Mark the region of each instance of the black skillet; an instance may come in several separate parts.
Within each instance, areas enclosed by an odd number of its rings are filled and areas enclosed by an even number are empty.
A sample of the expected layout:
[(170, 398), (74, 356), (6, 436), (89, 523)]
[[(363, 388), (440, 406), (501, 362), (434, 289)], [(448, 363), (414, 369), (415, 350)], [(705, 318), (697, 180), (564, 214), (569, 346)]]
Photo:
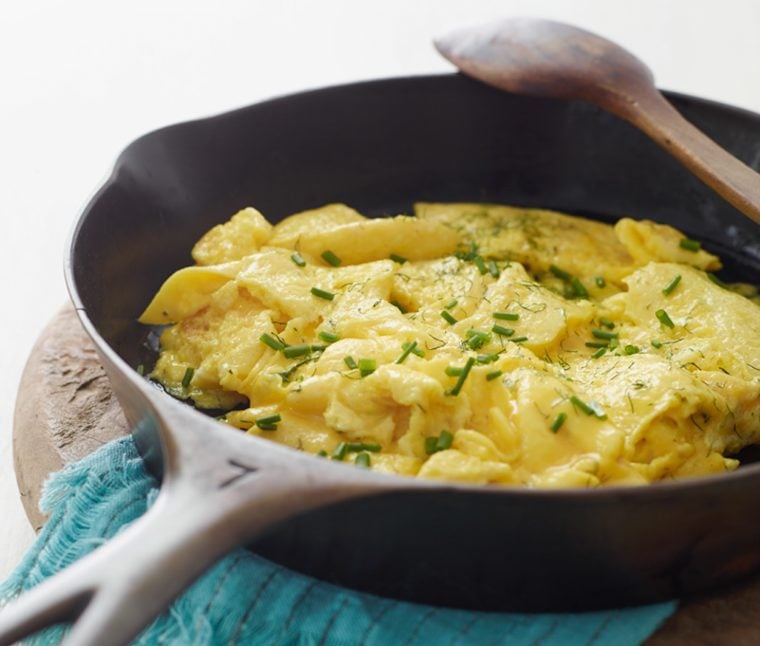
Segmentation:
[[(130, 639), (185, 586), (224, 553), (241, 544), (296, 570), (358, 589), (419, 602), (485, 610), (579, 610), (650, 602), (698, 592), (745, 575), (760, 567), (760, 515), (753, 512), (760, 489), (760, 465), (749, 464), (732, 473), (644, 487), (554, 491), (460, 486), (383, 476), (305, 454), (232, 430), (159, 392), (131, 368), (144, 361), (145, 330), (134, 320), (169, 273), (191, 262), (189, 250), (202, 233), (243, 206), (254, 205), (274, 221), (292, 212), (340, 200), (372, 216), (408, 212), (414, 201), (483, 201), (554, 208), (611, 220), (624, 216), (670, 222), (724, 258), (724, 279), (757, 280), (760, 272), (759, 228), (721, 200), (657, 146), (628, 124), (587, 104), (509, 95), (454, 74), (375, 81), (292, 95), (219, 116), (158, 130), (131, 144), (120, 157), (110, 178), (87, 206), (73, 234), (67, 268), (70, 290), (83, 324), (93, 338), (150, 468), (164, 477), (160, 497), (145, 517), (105, 546), (41, 585), (0, 615), (0, 644), (55, 622), (79, 617), (69, 638), (75, 644), (118, 643)], [(668, 94), (678, 111), (734, 154), (756, 168), (760, 157), (760, 116), (688, 96)]]

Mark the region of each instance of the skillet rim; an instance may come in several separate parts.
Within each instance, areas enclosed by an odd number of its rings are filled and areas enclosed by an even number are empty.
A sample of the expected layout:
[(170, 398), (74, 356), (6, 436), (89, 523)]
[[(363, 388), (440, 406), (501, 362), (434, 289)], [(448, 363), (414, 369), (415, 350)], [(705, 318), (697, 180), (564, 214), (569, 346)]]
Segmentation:
[[(134, 139), (121, 150), (103, 180), (98, 184), (75, 218), (65, 241), (64, 276), (66, 287), (80, 323), (101, 354), (138, 390), (149, 406), (151, 402), (143, 392), (147, 383), (113, 348), (100, 333), (89, 317), (78, 291), (73, 268), (76, 244), (79, 236), (96, 207), (100, 198), (109, 187), (118, 184), (118, 173), (130, 149), (144, 140), (160, 136), (169, 131), (196, 125), (204, 125), (263, 106), (273, 106), (304, 97), (388, 84), (462, 77), (473, 83), (481, 84), (459, 73), (438, 73), (376, 78), (319, 87), (270, 97), (253, 103), (210, 115), (160, 126)], [(621, 501), (654, 500), (675, 496), (699, 495), (705, 489), (713, 495), (720, 486), (732, 487), (747, 479), (747, 484), (760, 485), (760, 461), (719, 474), (698, 475), (640, 485), (607, 485), (591, 488), (572, 487), (566, 488), (534, 488), (523, 485), (481, 485), (420, 479), (415, 476), (409, 476), (362, 472), (361, 476), (406, 483), (409, 493), (448, 490), (463, 494), (480, 494), (531, 498), (543, 502), (585, 502), (604, 503), (612, 499)], [(760, 125), (760, 114), (744, 108), (684, 93), (662, 90), (667, 99), (674, 98), (719, 111), (727, 115), (754, 120)], [(290, 447), (255, 436), (250, 436), (250, 440), (266, 449), (277, 447), (301, 459), (310, 458), (326, 469), (351, 469), (358, 473), (350, 464), (325, 460)], [(213, 421), (204, 414), (165, 393), (161, 393), (161, 404), (182, 406), (192, 410), (193, 416), (199, 420)]]

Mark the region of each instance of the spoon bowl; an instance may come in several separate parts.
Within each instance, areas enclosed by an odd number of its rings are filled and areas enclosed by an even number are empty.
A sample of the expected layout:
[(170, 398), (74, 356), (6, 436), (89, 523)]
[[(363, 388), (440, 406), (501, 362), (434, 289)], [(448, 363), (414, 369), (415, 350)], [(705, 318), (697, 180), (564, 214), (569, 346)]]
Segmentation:
[(435, 44), (439, 52), (467, 75), (500, 89), (519, 94), (586, 101), (629, 121), (649, 136), (728, 202), (755, 222), (760, 224), (760, 175), (741, 161), (731, 155), (683, 118), (655, 87), (653, 74), (644, 63), (618, 45), (592, 33), (560, 22), (522, 18), (509, 20), (457, 31), (436, 40)]

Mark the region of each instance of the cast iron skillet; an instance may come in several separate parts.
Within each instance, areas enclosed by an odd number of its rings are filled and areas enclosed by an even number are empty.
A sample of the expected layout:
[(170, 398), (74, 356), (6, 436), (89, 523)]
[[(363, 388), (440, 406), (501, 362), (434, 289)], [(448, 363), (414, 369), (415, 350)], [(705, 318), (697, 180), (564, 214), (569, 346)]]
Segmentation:
[[(760, 566), (760, 518), (754, 511), (760, 490), (760, 466), (751, 464), (729, 474), (635, 488), (551, 491), (460, 486), (380, 475), (304, 454), (230, 429), (159, 392), (131, 368), (143, 360), (145, 330), (134, 321), (165, 278), (176, 268), (190, 263), (189, 250), (202, 233), (243, 206), (253, 205), (275, 220), (295, 211), (341, 200), (372, 216), (408, 212), (413, 201), (485, 201), (553, 208), (611, 219), (627, 216), (670, 222), (724, 257), (726, 279), (758, 280), (760, 264), (759, 228), (720, 199), (631, 126), (589, 105), (507, 95), (454, 74), (367, 82), (288, 96), (211, 118), (158, 130), (131, 144), (118, 159), (112, 175), (85, 209), (72, 236), (67, 275), (72, 297), (132, 425), (140, 451), (164, 482), (157, 503), (139, 522), (88, 557), (43, 584), (0, 615), (0, 642), (8, 642), (50, 623), (80, 616), (68, 638), (77, 645), (128, 641), (185, 586), (221, 555), (241, 544), (300, 571), (355, 588), (408, 600), (483, 610), (579, 610), (650, 602), (697, 592), (745, 575)], [(756, 168), (760, 160), (760, 117), (729, 107), (672, 93), (669, 97), (686, 117), (734, 154)]]

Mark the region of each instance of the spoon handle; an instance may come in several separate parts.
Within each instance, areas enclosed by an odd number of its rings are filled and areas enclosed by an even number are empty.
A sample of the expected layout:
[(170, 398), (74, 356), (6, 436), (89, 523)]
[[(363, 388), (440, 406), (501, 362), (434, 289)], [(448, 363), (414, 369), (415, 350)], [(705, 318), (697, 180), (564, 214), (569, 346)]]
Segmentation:
[(677, 159), (701, 180), (732, 205), (760, 225), (760, 174), (726, 151), (685, 119), (653, 86), (651, 91), (638, 96), (636, 101), (616, 104), (618, 114), (640, 129)]

